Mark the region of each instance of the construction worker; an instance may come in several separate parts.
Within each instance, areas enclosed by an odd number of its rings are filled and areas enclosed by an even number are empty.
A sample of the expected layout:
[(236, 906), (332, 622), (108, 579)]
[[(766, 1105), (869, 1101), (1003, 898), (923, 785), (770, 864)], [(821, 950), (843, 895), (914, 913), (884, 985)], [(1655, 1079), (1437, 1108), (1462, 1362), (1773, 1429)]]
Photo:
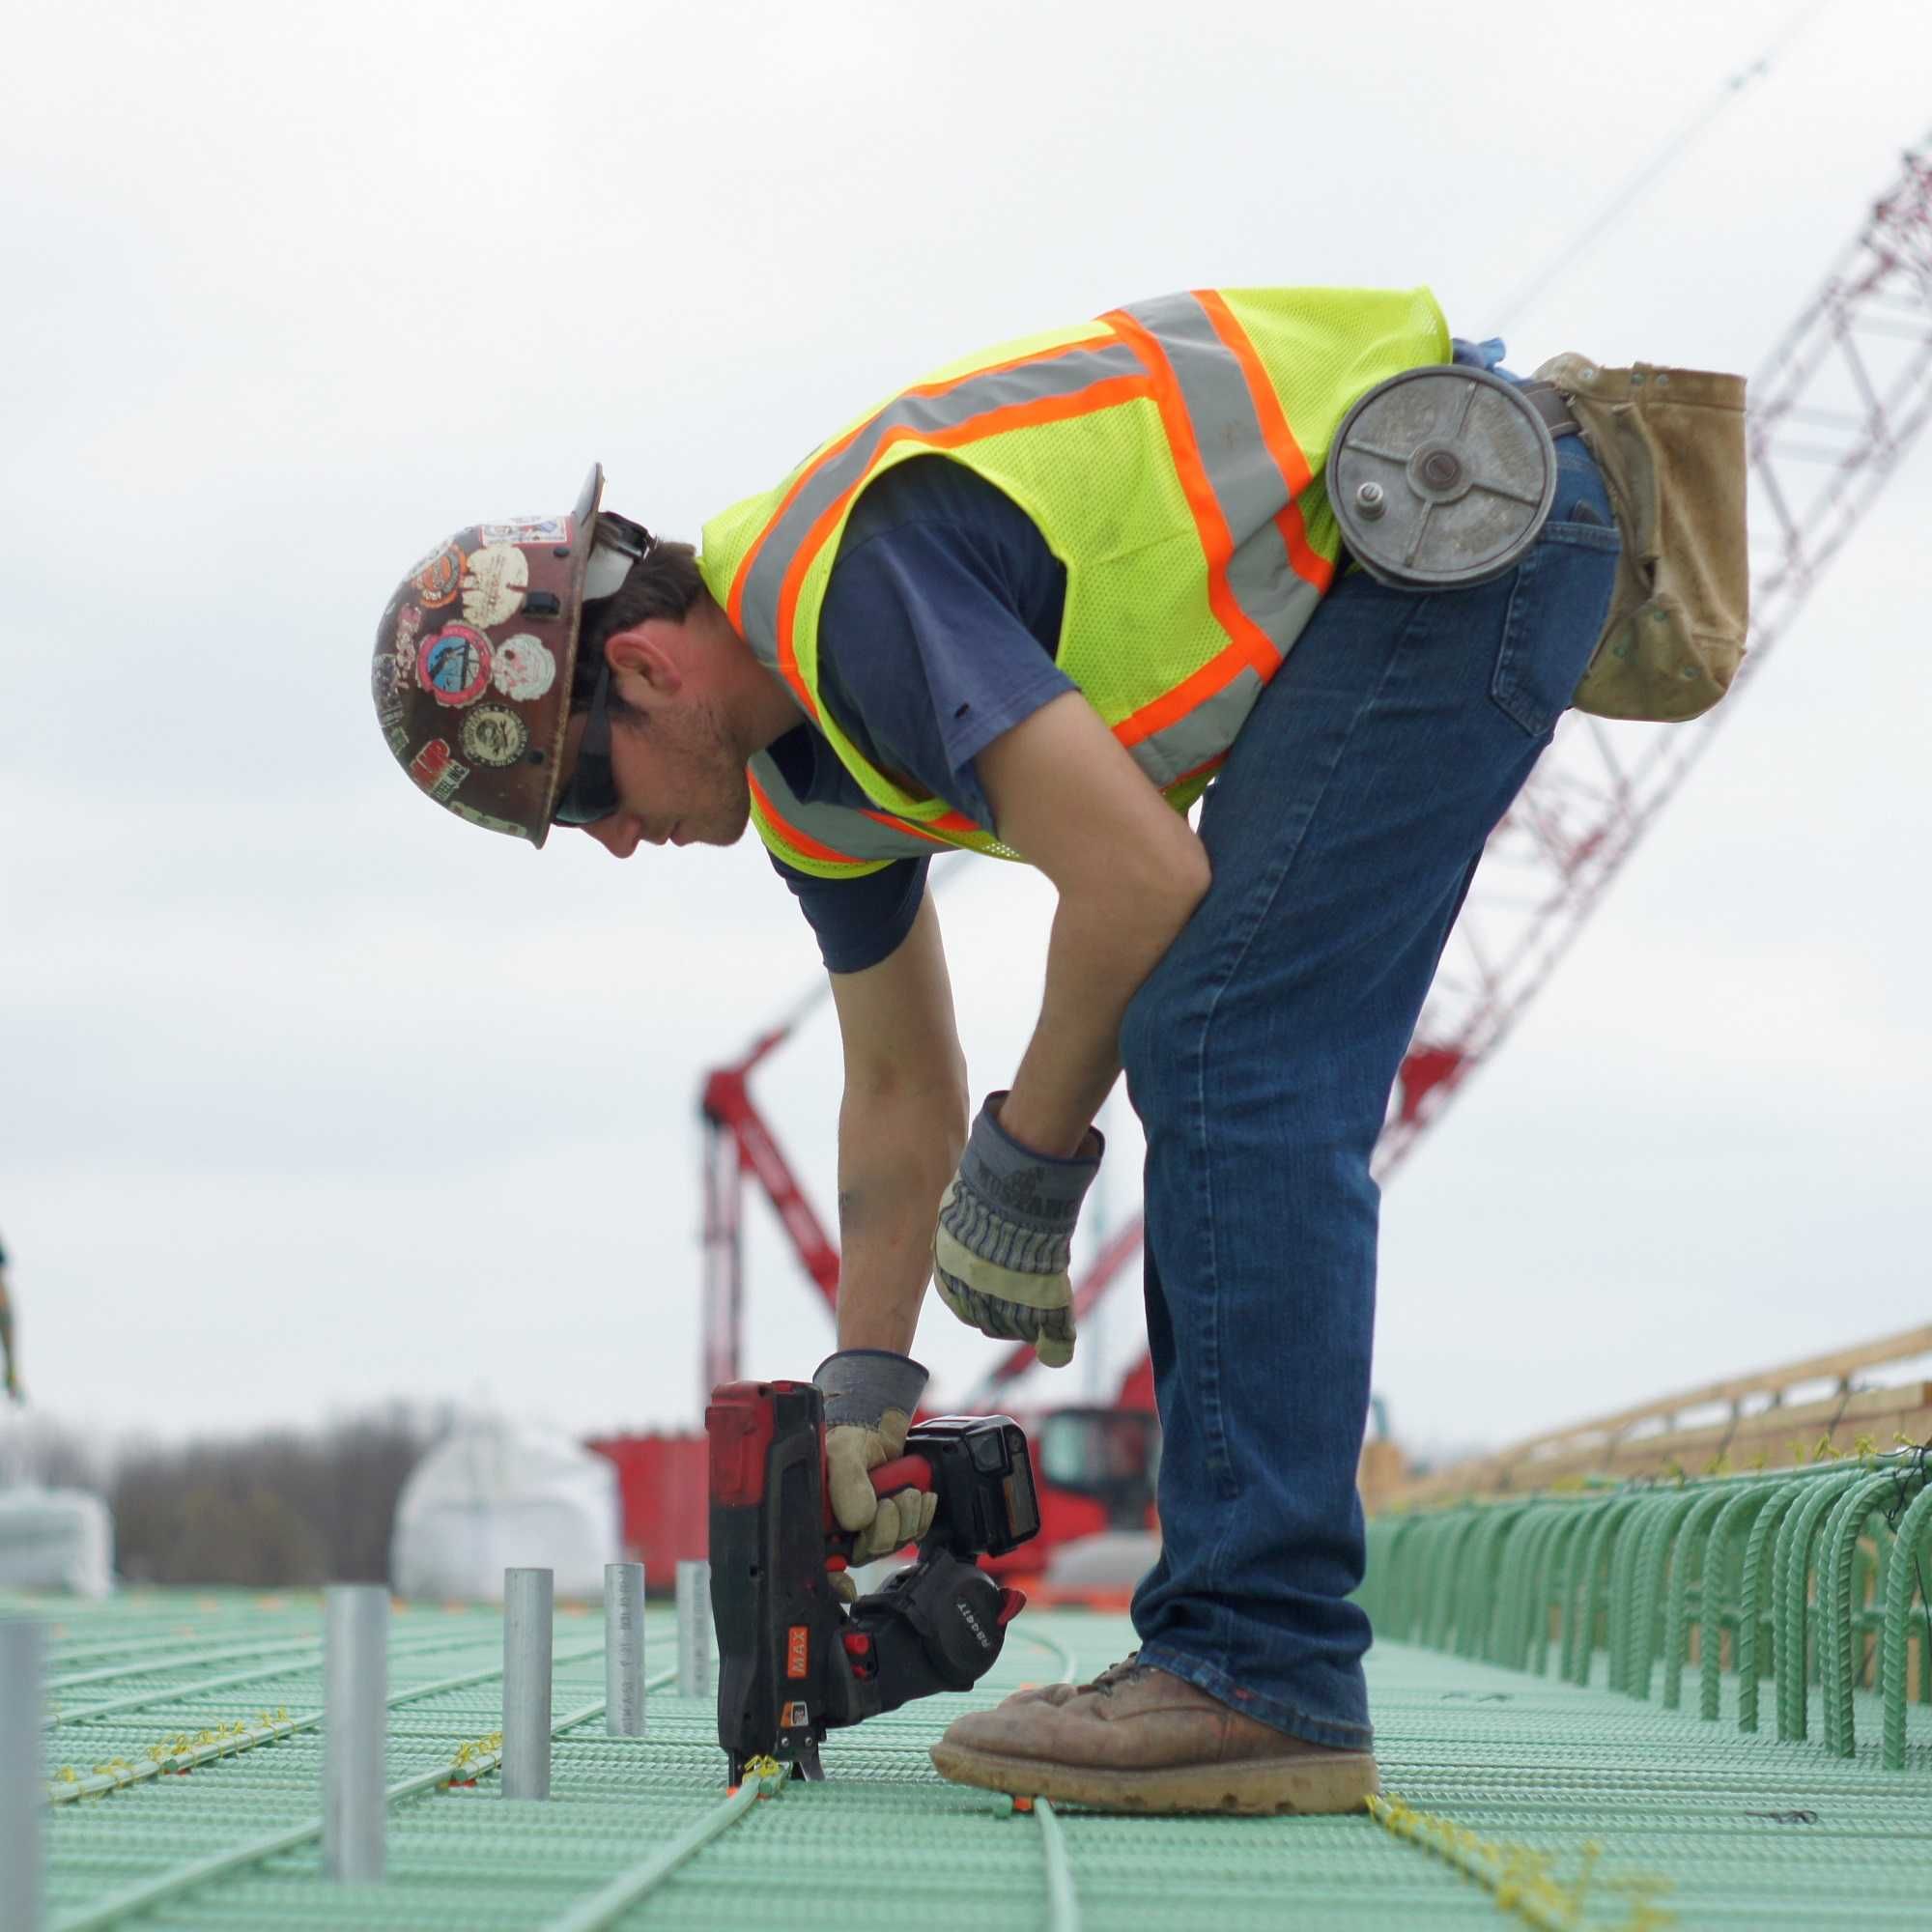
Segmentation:
[[(1146, 1135), (1146, 1316), (1164, 1439), (1158, 1499), (1164, 1545), (1132, 1605), (1139, 1651), (1088, 1685), (1031, 1690), (955, 1721), (932, 1755), (949, 1778), (1125, 1810), (1347, 1811), (1378, 1789), (1364, 1678), (1363, 1532), (1355, 1478), (1369, 1393), (1378, 1194), (1369, 1167), (1395, 1074), (1478, 857), (1567, 706), (1606, 621), (1621, 542), (1603, 476), (1579, 436), (1550, 443), (1547, 514), (1499, 575), (1425, 591), (1350, 567), (1321, 476), (1343, 422), (1362, 397), (1412, 370), (1449, 371), (1492, 395), (1500, 345), (1457, 345), (1428, 291), (1217, 290), (1158, 298), (966, 359), (904, 390), (703, 530), (701, 554), (603, 509), (596, 470), (572, 514), (471, 526), (432, 552), (399, 585), (380, 623), (375, 705), (396, 759), (450, 811), (540, 845), (554, 826), (580, 828), (620, 859), (643, 845), (731, 844), (753, 823), (818, 937), (841, 1026), (839, 1351), (821, 1367), (834, 1508), (867, 1553), (894, 1549), (930, 1522), (929, 1498), (873, 1498), (866, 1471), (897, 1454), (926, 1377), (909, 1353), (927, 1278), (960, 1320), (1061, 1365), (1074, 1350), (1067, 1248), (1103, 1149), (1092, 1123), (1122, 1069)], [(971, 1112), (926, 861), (951, 846), (1031, 862), (1058, 890), (1038, 1026), (1010, 1083)]]
[(4, 1245), (0, 1245), (0, 1387), (8, 1397), (17, 1401), (24, 1401), (24, 1392), (18, 1378), (13, 1310), (7, 1281), (7, 1257)]

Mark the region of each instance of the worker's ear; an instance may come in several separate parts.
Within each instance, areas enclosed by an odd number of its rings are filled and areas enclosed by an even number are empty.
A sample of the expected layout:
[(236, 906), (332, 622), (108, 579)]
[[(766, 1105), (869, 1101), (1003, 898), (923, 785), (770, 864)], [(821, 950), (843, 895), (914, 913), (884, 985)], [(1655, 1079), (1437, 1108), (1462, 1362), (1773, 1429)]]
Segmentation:
[[(662, 618), (652, 618), (610, 637), (604, 646), (606, 660), (614, 675), (628, 675), (634, 682), (622, 694), (626, 702), (635, 708), (640, 706), (639, 683), (651, 698), (676, 697), (684, 683), (682, 657), (683, 626)], [(641, 698), (642, 708), (648, 708), (648, 698)]]

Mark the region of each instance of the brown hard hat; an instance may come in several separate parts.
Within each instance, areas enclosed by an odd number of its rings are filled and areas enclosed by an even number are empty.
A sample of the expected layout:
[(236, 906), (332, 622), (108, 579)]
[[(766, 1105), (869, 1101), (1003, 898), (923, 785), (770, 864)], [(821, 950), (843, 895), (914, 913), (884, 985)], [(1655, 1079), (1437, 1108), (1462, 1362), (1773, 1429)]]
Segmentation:
[[(378, 625), (371, 692), (390, 752), (418, 786), (453, 813), (486, 829), (544, 843), (556, 799), (583, 602), (613, 590), (649, 539), (618, 518), (599, 519), (604, 474), (594, 464), (571, 514), (517, 519), (460, 529), (420, 561), (392, 594)], [(594, 555), (599, 582), (588, 583)]]

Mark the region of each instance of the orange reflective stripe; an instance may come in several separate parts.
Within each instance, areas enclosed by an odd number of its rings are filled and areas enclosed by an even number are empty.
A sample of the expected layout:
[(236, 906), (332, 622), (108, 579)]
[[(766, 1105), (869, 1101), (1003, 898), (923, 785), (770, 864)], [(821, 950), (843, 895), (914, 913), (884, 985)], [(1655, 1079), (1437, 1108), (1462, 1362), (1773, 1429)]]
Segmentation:
[[(816, 460), (802, 469), (777, 507), (747, 551), (731, 585), (727, 603), (727, 615), (734, 630), (743, 635), (743, 604), (753, 568), (772, 532), (780, 526), (792, 502), (824, 465), (834, 460), (862, 434), (867, 423), (862, 423), (826, 448)], [(794, 693), (814, 722), (820, 716), (814, 695), (795, 676), (795, 665), (784, 673)]]
[(896, 424), (881, 438), (877, 453), (866, 472), (821, 513), (794, 553), (782, 582), (777, 622), (778, 668), (789, 686), (810, 706), (810, 696), (797, 665), (794, 645), (796, 610), (806, 575), (826, 541), (844, 517), (848, 503), (877, 470), (881, 460), (896, 442), (911, 440), (928, 447), (949, 448), (1014, 430), (1067, 420), (1155, 392), (1147, 377), (1124, 376), (1103, 379), (1072, 393), (993, 408), (954, 425), (930, 430)]
[(1325, 592), (1333, 579), (1335, 564), (1313, 549), (1297, 500), (1313, 479), (1311, 469), (1294, 436), (1252, 341), (1217, 291), (1205, 289), (1192, 291), (1218, 336), (1241, 367), (1266, 447), (1281, 472), (1287, 492), (1287, 505), (1275, 518), (1293, 568), (1307, 582)]
[[(816, 473), (845, 451), (876, 418), (876, 412), (828, 446), (802, 469), (742, 559), (727, 597), (727, 613), (734, 628), (742, 633), (744, 597), (753, 565), (771, 533), (782, 524), (786, 511)], [(1037, 364), (1091, 348), (1097, 335), (1085, 337), (973, 369), (941, 381), (913, 385), (901, 394), (931, 398), (944, 395), (967, 384), (1015, 368)], [(795, 664), (783, 668), (788, 683), (815, 720), (819, 716), (814, 696), (795, 675)]]
[(943, 830), (958, 833), (980, 835), (983, 830), (968, 817), (956, 811), (948, 810), (929, 822)]
[(1132, 349), (1149, 372), (1175, 465), (1194, 520), (1207, 562), (1209, 608), (1231, 639), (1231, 645), (1180, 688), (1185, 690), (1218, 668), (1218, 676), (1198, 696), (1225, 685), (1245, 665), (1265, 680), (1279, 665), (1281, 652), (1242, 610), (1228, 584), (1227, 571), (1234, 553), (1233, 537), (1201, 460), (1189, 417), (1167, 357), (1151, 334), (1126, 311), (1116, 309), (1104, 318)]
[(792, 825), (776, 810), (769, 795), (749, 769), (746, 775), (751, 793), (762, 813), (795, 850), (806, 856), (823, 863), (857, 865), (868, 863), (829, 847)]
[(1087, 351), (1105, 337), (1103, 325), (1095, 324), (1092, 333), (1040, 350), (1028, 352), (997, 362), (981, 365), (939, 381), (913, 385), (901, 393), (927, 397), (943, 395), (964, 384), (1017, 368), (1036, 365), (1066, 355)]
[(939, 845), (946, 845), (950, 842), (926, 829), (923, 825), (878, 810), (861, 808), (864, 815), (897, 832), (902, 832)]
[(1213, 772), (1225, 763), (1230, 753), (1224, 750), (1170, 782), (1167, 789), (1174, 790), (1185, 785), (1206, 774)]
[(1199, 704), (1220, 692), (1247, 665), (1235, 661), (1236, 653), (1232, 646), (1199, 668), (1187, 678), (1112, 728), (1121, 745), (1128, 749), (1182, 719)]

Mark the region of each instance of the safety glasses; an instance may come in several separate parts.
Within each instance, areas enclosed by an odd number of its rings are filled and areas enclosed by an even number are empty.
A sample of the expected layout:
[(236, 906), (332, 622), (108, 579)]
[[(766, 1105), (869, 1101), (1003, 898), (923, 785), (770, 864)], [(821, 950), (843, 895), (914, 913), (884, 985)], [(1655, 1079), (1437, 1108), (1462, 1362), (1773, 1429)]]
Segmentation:
[[(553, 808), (551, 824), (575, 828), (594, 824), (611, 815), (620, 804), (610, 751), (611, 736), (609, 702), (611, 669), (607, 660), (600, 669), (572, 777)], [(655, 550), (659, 540), (639, 524), (606, 511), (597, 515), (591, 554), (586, 568), (582, 598), (586, 606), (613, 595), (622, 587), (632, 568)], [(601, 471), (593, 471), (592, 483), (601, 486)]]
[(609, 706), (610, 667), (607, 663), (600, 670), (572, 775), (552, 810), (552, 825), (582, 828), (612, 815), (619, 803), (611, 753), (611, 728)]

